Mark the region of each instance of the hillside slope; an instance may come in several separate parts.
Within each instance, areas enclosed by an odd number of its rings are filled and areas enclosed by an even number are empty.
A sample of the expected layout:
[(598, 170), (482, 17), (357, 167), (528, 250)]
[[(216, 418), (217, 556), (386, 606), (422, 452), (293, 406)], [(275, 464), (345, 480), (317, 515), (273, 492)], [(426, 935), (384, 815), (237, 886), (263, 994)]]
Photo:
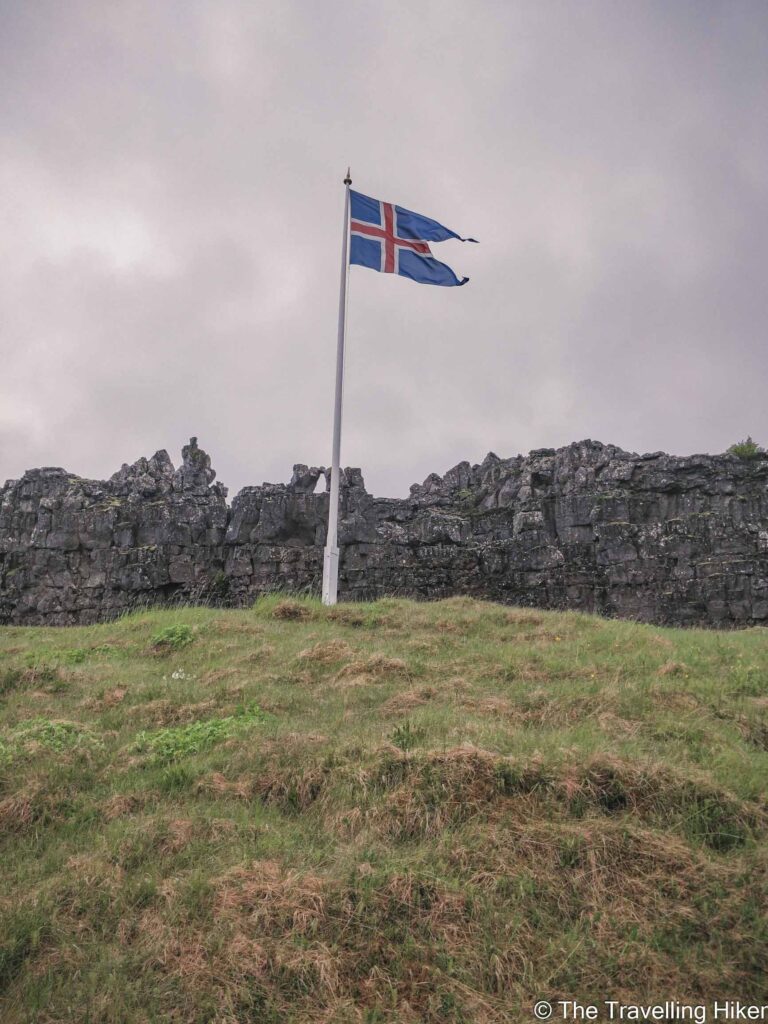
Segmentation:
[(494, 1022), (528, 1020), (535, 998), (709, 1001), (716, 997), (762, 998), (768, 957), (765, 782), (768, 775), (768, 631), (675, 631), (579, 615), (518, 610), (462, 599), (426, 604), (392, 600), (327, 609), (317, 603), (270, 596), (246, 612), (188, 608), (135, 614), (108, 625), (66, 629), (0, 628), (0, 1018), (7, 1024), (195, 1022)]

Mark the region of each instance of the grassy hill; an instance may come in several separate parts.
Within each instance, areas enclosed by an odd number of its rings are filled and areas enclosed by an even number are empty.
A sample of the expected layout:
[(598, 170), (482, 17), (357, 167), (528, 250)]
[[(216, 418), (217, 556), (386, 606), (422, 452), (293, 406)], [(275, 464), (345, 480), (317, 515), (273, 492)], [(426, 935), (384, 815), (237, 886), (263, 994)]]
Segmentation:
[(530, 1020), (535, 998), (659, 1000), (759, 999), (765, 995), (768, 803), (768, 631), (675, 631), (578, 615), (505, 608), (460, 598), (428, 605), (396, 600), (326, 609), (315, 602), (273, 597), (246, 611), (186, 609), (140, 613), (109, 625), (68, 629), (0, 628), (0, 1019), (6, 1024), (197, 1022), (493, 1022)]

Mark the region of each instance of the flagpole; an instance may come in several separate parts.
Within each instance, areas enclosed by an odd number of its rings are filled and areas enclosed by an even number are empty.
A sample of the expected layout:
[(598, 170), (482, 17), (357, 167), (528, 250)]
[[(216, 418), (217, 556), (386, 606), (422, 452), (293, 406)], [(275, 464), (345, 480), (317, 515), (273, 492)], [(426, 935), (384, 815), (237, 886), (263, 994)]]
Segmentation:
[(345, 196), (338, 327), (332, 457), (330, 497), (328, 527), (323, 566), (322, 601), (323, 605), (335, 605), (337, 601), (338, 575), (339, 569), (338, 522), (340, 470), (340, 451), (347, 302), (347, 287), (349, 266), (348, 251), (350, 195), (351, 176), (348, 168), (344, 183), (346, 187)]

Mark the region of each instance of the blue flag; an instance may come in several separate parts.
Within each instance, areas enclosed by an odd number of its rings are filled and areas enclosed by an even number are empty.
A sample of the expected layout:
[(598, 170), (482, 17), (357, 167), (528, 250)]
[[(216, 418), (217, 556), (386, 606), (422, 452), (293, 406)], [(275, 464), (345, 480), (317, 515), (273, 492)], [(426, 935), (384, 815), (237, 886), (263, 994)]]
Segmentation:
[(380, 201), (350, 190), (351, 204), (350, 239), (350, 263), (363, 266), (381, 272), (398, 274), (420, 283), (447, 286), (460, 286), (465, 284), (470, 278), (458, 278), (451, 268), (435, 259), (428, 245), (428, 241), (439, 241), (455, 238), (462, 241), (476, 241), (463, 238), (431, 219), (398, 206)]

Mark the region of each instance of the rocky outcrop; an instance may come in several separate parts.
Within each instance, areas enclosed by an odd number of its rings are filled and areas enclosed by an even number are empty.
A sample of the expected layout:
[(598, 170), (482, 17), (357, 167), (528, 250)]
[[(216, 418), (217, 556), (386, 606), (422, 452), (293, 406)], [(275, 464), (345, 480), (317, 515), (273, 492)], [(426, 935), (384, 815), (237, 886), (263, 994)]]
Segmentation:
[[(479, 466), (463, 462), (441, 477), (433, 474), (404, 499), (376, 499), (367, 492), (359, 469), (346, 469), (342, 477), (339, 539), (342, 552), (339, 595), (344, 599), (370, 599), (390, 594), (432, 598), (464, 594), (515, 604), (576, 609), (658, 623), (732, 625), (768, 622), (768, 457), (636, 455), (589, 440), (557, 450), (546, 449), (505, 460), (490, 453)], [(123, 468), (106, 482), (82, 479), (61, 469), (35, 469), (0, 489), (0, 623), (60, 625), (101, 621), (142, 605), (190, 601), (242, 606), (270, 589), (319, 591), (328, 507), (328, 470), (296, 465), (290, 483), (245, 487), (228, 507), (225, 488), (215, 483), (209, 457), (192, 437), (177, 471), (164, 450)], [(326, 490), (316, 490), (322, 476)]]

